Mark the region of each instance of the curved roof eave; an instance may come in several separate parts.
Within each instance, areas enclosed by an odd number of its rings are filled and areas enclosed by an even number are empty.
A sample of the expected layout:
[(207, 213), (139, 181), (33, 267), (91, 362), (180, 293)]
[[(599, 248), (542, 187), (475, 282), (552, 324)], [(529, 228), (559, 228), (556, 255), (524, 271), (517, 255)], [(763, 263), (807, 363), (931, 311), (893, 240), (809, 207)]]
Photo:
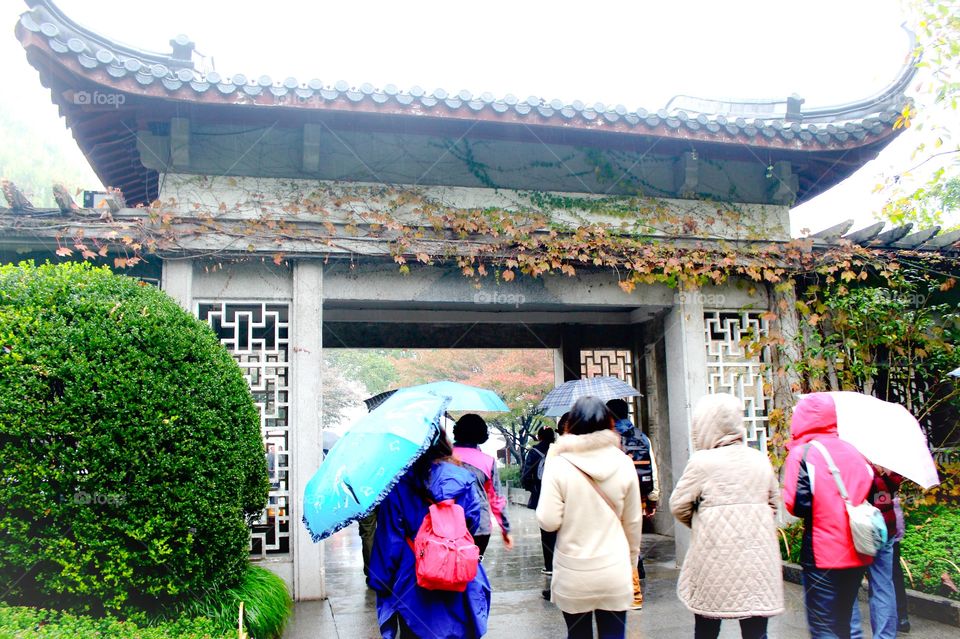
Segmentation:
[(389, 114), (393, 116), (490, 122), (499, 124), (554, 127), (569, 130), (599, 131), (630, 136), (634, 135), (798, 151), (838, 151), (860, 147), (896, 135), (892, 126), (905, 103), (903, 78), (871, 100), (799, 113), (801, 118), (745, 118), (639, 109), (631, 112), (622, 106), (588, 105), (578, 101), (569, 104), (532, 97), (522, 101), (510, 95), (498, 99), (487, 93), (476, 96), (465, 90), (453, 95), (439, 88), (430, 94), (417, 86), (403, 92), (392, 84), (380, 89), (366, 83), (356, 88), (342, 81), (330, 85), (315, 79), (303, 84), (292, 77), (277, 83), (267, 75), (251, 80), (240, 74), (225, 79), (216, 72), (200, 73), (184, 55), (193, 45), (181, 37), (174, 45), (178, 55), (151, 53), (113, 42), (71, 21), (49, 0), (26, 0), (31, 9), (21, 16), (16, 32), (23, 45), (44, 47), (51, 58), (80, 76), (120, 92), (189, 103), (214, 105), (276, 107), (299, 112), (322, 111)]

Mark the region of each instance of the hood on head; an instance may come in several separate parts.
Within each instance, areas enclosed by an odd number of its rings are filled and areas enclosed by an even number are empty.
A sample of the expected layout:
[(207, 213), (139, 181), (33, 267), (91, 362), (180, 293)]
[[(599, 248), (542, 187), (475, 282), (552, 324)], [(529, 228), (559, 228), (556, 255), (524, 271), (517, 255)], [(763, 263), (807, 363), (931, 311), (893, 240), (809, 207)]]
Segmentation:
[(598, 482), (602, 481), (613, 475), (618, 468), (617, 459), (624, 457), (620, 447), (620, 437), (614, 430), (601, 430), (582, 435), (569, 434), (560, 436), (550, 450), (550, 455), (563, 455)]
[(802, 442), (816, 435), (828, 434), (837, 435), (837, 419), (835, 403), (832, 396), (825, 392), (819, 392), (806, 395), (798, 402), (793, 411), (790, 430), (792, 442)]
[(740, 399), (730, 394), (724, 393), (703, 396), (695, 405), (692, 420), (692, 430), (691, 434), (694, 450), (703, 450), (716, 448), (746, 441), (746, 431), (743, 421), (743, 405)]

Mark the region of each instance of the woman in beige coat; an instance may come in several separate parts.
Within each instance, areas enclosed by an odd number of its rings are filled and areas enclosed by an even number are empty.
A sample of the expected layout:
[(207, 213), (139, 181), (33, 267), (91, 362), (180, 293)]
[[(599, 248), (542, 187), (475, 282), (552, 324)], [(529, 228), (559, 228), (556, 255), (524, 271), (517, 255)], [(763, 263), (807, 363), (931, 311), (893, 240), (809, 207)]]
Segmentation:
[(695, 639), (712, 639), (718, 637), (721, 619), (739, 619), (743, 638), (765, 638), (768, 617), (783, 613), (782, 571), (775, 524), (778, 483), (766, 454), (746, 445), (742, 401), (728, 393), (704, 396), (696, 405), (692, 421), (692, 439), (695, 450), (670, 498), (671, 511), (678, 520), (692, 529), (691, 544), (682, 566), (678, 587), (679, 598), (695, 616)]
[(570, 411), (567, 430), (550, 449), (543, 473), (540, 498), (536, 513), (541, 529), (557, 532), (551, 587), (551, 599), (563, 612), (569, 639), (592, 638), (594, 616), (601, 639), (625, 637), (626, 612), (631, 606), (633, 596), (632, 567), (637, 565), (641, 540), (642, 512), (639, 487), (632, 461), (619, 448), (619, 436), (614, 429), (613, 416), (602, 401), (594, 397), (585, 397), (578, 400)]

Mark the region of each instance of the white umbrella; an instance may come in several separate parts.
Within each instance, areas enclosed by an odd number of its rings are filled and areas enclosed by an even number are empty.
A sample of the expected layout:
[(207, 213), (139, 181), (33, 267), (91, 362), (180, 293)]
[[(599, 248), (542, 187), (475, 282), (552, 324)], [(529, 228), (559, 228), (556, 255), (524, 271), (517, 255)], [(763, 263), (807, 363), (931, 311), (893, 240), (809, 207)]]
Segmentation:
[(836, 407), (838, 432), (840, 438), (854, 445), (869, 461), (895, 472), (915, 482), (925, 489), (940, 483), (935, 464), (927, 444), (926, 438), (916, 418), (902, 405), (884, 401), (874, 397), (854, 392), (831, 392)]

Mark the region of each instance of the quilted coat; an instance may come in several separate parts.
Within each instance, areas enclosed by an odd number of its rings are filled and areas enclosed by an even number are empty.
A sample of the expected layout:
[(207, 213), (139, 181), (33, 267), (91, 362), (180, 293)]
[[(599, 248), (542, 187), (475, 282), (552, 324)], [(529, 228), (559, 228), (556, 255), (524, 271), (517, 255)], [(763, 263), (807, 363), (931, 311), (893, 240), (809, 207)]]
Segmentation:
[(853, 541), (845, 506), (826, 461), (817, 449), (807, 446), (814, 438), (826, 448), (839, 469), (851, 502), (856, 505), (862, 503), (867, 497), (873, 483), (874, 472), (862, 455), (852, 445), (838, 438), (836, 409), (832, 397), (827, 393), (813, 393), (802, 398), (793, 411), (791, 422), (791, 441), (788, 445), (789, 453), (784, 468), (783, 499), (788, 512), (804, 519), (804, 535), (801, 550), (801, 565), (824, 569), (837, 569), (859, 567), (872, 563), (871, 557), (857, 553)]
[[(568, 434), (560, 437), (549, 450), (542, 478), (542, 488), (536, 512), (541, 529), (558, 532), (554, 556), (551, 600), (565, 613), (581, 613), (595, 610), (622, 611), (630, 609), (633, 597), (632, 568), (637, 565), (641, 543), (642, 513), (639, 485), (632, 460), (619, 449), (619, 434), (611, 429), (580, 435)], [(600, 497), (578, 468), (588, 474), (616, 507), (617, 513)]]
[(692, 529), (690, 548), (683, 563), (678, 583), (678, 597), (692, 613), (713, 618), (767, 617), (780, 614), (784, 608), (781, 564), (775, 521), (778, 493), (778, 482), (766, 454), (745, 445), (742, 402), (731, 395), (719, 394), (705, 397), (697, 405), (693, 416), (692, 435), (695, 450), (671, 496), (670, 503), (671, 511), (678, 520)]

